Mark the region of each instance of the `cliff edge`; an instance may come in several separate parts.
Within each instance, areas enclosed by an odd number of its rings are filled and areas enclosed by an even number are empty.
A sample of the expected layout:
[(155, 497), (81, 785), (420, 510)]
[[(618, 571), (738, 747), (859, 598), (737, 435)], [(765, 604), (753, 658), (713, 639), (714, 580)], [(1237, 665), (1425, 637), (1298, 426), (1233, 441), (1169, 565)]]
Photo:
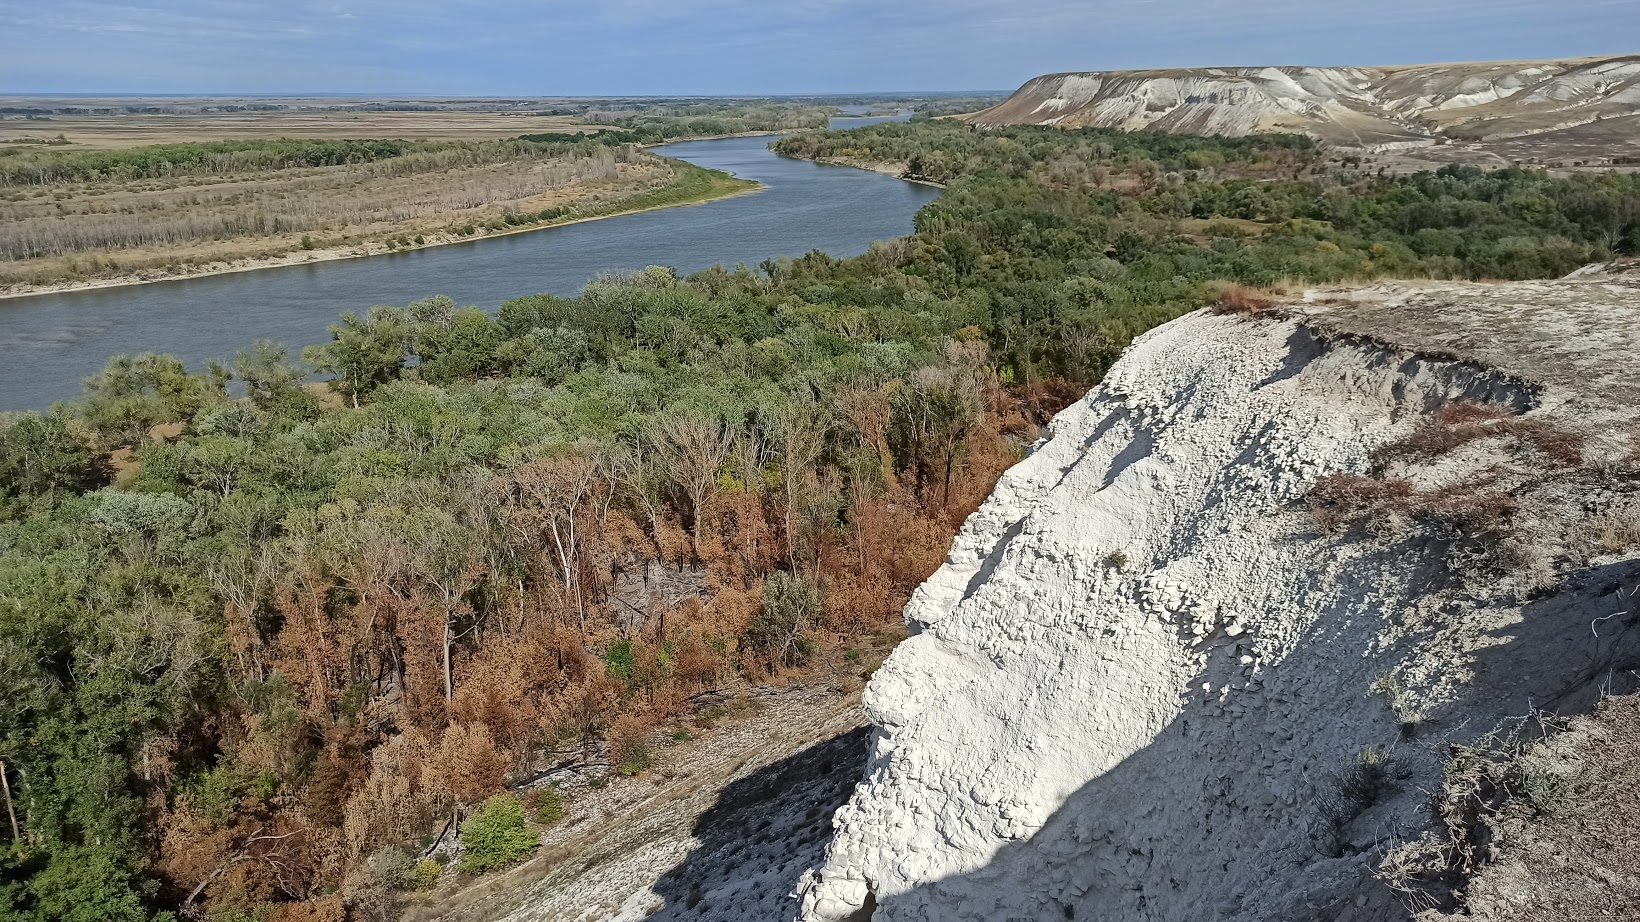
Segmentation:
[(804, 921), (1119, 919), (1134, 922), (1403, 919), (1460, 908), (1475, 861), (1435, 809), (1454, 752), (1551, 715), (1585, 713), (1604, 695), (1625, 693), (1640, 656), (1640, 413), (1632, 357), (1640, 343), (1640, 278), (1596, 273), (1568, 280), (1511, 284), (1415, 283), (1310, 292), (1264, 311), (1192, 314), (1140, 337), (1097, 389), (1056, 418), (1049, 433), (963, 528), (946, 563), (915, 595), (905, 613), (913, 634), (871, 680), (864, 701), (875, 731), (864, 779), (837, 818), (825, 865), (801, 892)]

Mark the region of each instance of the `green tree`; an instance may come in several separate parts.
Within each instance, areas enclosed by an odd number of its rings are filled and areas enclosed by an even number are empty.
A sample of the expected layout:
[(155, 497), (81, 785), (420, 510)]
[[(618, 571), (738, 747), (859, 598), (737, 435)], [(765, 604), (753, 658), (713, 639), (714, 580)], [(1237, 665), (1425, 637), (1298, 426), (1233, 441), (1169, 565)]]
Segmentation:
[(0, 490), (26, 496), (37, 496), (57, 490), (91, 490), (107, 480), (105, 459), (73, 431), (62, 415), (54, 413), (44, 416), (31, 414), (23, 416), (0, 432)]
[(821, 612), (822, 600), (819, 587), (813, 581), (784, 572), (775, 572), (765, 583), (763, 589), (763, 609), (751, 622), (743, 639), (746, 646), (763, 656), (773, 664), (791, 666), (801, 663), (813, 651), (813, 644), (806, 634)]
[(136, 357), (120, 356), (111, 359), (104, 371), (86, 380), (86, 394), (75, 406), (82, 420), (101, 435), (107, 446), (136, 445), (157, 425), (186, 421), (206, 406), (227, 400), (219, 382), (187, 373), (182, 363), (172, 356), (148, 353)]
[(475, 307), (467, 307), (455, 311), (446, 317), (418, 323), (415, 348), (421, 360), (420, 372), (423, 379), (436, 384), (476, 378), (492, 373), (496, 365), (496, 351), (501, 341), (500, 331), (485, 312)]
[(33, 917), (43, 922), (147, 922), (151, 916), (144, 906), (137, 878), (124, 863), (125, 857), (104, 848), (80, 846), (65, 849), (52, 854), (45, 867), (31, 878), (29, 885), (34, 906)]
[(353, 312), (344, 312), (339, 324), (330, 325), (331, 343), (305, 348), (302, 359), (318, 370), (332, 373), (336, 376), (331, 383), (332, 388), (348, 396), (354, 408), (359, 408), (362, 398), (379, 386), (397, 377), (406, 362), (406, 341), (411, 331), (403, 309), (389, 306), (374, 306), (363, 319)]
[(311, 400), (303, 400), (307, 395), (301, 391), (300, 382), (311, 372), (299, 363), (288, 361), (288, 349), (282, 345), (263, 338), (236, 355), (232, 370), (234, 376), (246, 384), (247, 395), (254, 405), (263, 410), (298, 409), (311, 414)]

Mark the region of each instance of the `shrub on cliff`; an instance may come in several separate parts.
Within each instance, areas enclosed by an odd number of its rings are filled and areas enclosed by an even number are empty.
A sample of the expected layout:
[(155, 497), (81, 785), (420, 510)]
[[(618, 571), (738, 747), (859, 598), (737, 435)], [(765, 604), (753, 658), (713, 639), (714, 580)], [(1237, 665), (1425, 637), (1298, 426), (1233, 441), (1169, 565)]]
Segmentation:
[(804, 632), (819, 615), (821, 608), (820, 588), (810, 579), (777, 571), (765, 582), (763, 590), (763, 610), (749, 625), (744, 638), (745, 646), (763, 657), (773, 666), (790, 666), (800, 664), (812, 651), (813, 644)]
[(464, 872), (479, 873), (511, 866), (526, 858), (539, 844), (539, 838), (527, 828), (524, 806), (516, 796), (502, 794), (489, 798), (478, 812), (463, 822), (460, 829), (460, 840), (464, 848), (459, 868)]

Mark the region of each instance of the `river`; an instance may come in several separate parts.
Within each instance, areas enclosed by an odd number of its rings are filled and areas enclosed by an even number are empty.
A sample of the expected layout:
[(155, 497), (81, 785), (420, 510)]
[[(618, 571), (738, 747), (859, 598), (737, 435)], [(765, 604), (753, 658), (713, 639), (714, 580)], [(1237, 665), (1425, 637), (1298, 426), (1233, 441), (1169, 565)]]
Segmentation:
[[(506, 299), (539, 292), (572, 295), (598, 272), (665, 264), (686, 273), (718, 263), (755, 265), (772, 256), (800, 256), (816, 248), (838, 257), (862, 254), (872, 241), (909, 234), (915, 211), (938, 195), (938, 190), (870, 172), (777, 157), (768, 151), (768, 136), (676, 143), (657, 148), (658, 153), (759, 181), (766, 189), (739, 197), (413, 251), (162, 282), (0, 300), (0, 410), (38, 409), (80, 392), (82, 379), (100, 371), (112, 355), (165, 351), (198, 370), (208, 358), (225, 361), (256, 339), (267, 338), (296, 347), (325, 340), (325, 329), (343, 310), (361, 310), (375, 304), (402, 304), (434, 294), (447, 294), (461, 304), (493, 309)], [(842, 129), (889, 120), (882, 118), (838, 118), (832, 125)]]

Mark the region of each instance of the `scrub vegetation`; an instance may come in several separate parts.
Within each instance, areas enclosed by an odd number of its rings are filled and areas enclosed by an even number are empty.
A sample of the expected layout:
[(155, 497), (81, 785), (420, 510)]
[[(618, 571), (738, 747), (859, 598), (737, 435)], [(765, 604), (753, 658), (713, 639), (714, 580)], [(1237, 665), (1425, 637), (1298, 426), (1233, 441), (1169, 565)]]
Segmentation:
[[(253, 344), (231, 365), (190, 373), (168, 356), (119, 357), (75, 401), (0, 422), (0, 756), (13, 823), (1, 827), (0, 914), (22, 919), (388, 919), (405, 890), (434, 885), (443, 871), (424, 848), (452, 826), (464, 831), (468, 870), (507, 865), (531, 852), (531, 809), (502, 795), (565, 754), (594, 752), (621, 775), (656, 770), (655, 725), (684, 716), (701, 690), (847, 670), (865, 639), (894, 631), (908, 593), (941, 562), (952, 534), (1055, 411), (1099, 378), (1135, 334), (1220, 298), (1226, 281), (1249, 286), (1394, 274), (1554, 275), (1633, 245), (1634, 179), (1555, 180), (1533, 172), (1452, 170), (1397, 180), (1335, 170), (1307, 140), (1279, 137), (1227, 140), (1024, 129), (987, 134), (937, 121), (781, 142), (785, 152), (922, 162), (949, 190), (917, 216), (915, 234), (842, 261), (820, 253), (680, 277), (664, 267), (596, 279), (576, 299), (539, 295), (506, 302), (494, 316), (437, 297), (343, 316), (326, 344), (297, 357), (274, 343)], [(547, 809), (538, 794), (533, 819), (553, 823), (575, 803)], [(324, 394), (302, 383), (315, 368), (331, 377)]]

